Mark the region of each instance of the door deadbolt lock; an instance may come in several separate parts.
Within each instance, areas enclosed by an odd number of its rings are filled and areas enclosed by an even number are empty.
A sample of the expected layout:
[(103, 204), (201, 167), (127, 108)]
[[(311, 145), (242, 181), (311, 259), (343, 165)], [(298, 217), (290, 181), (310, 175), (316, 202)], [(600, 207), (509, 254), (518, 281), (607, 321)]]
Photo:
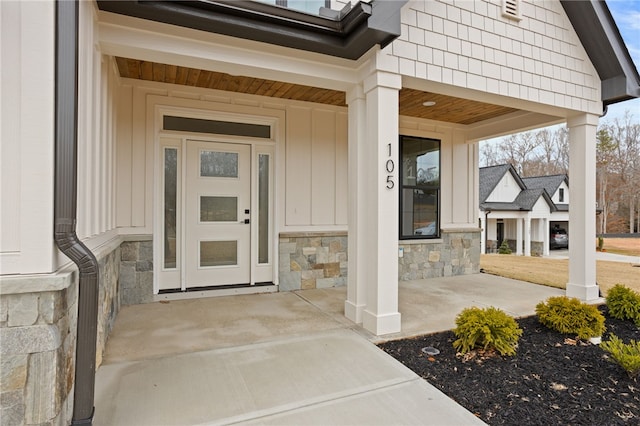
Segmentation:
[(249, 209), (245, 209), (244, 212), (246, 214), (250, 214), (250, 210)]
[(244, 224), (249, 224), (250, 223), (250, 219), (245, 219), (244, 222)]

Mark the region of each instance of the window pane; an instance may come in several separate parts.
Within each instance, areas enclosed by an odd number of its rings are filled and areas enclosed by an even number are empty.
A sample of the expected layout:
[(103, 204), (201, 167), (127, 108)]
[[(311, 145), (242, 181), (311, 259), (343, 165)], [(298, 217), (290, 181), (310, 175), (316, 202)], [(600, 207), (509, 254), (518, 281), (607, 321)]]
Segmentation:
[(178, 161), (177, 148), (165, 148), (164, 153), (165, 157), (164, 176), (164, 268), (174, 269), (176, 266), (177, 255), (176, 250), (176, 234), (177, 236), (176, 228), (177, 220), (176, 216), (177, 202), (177, 165)]
[(320, 8), (325, 6), (325, 0), (288, 0), (287, 7), (292, 9), (297, 10), (316, 15), (318, 15)]
[(411, 137), (401, 137), (401, 152), (402, 164), (401, 175), (402, 188), (400, 194), (401, 202), (400, 223), (400, 238), (434, 238), (439, 236), (440, 157), (440, 141), (436, 140)]
[(200, 259), (199, 264), (201, 267), (222, 266), (226, 266), (237, 265), (237, 241), (200, 241)]
[(256, 0), (262, 2), (285, 7), (296, 10), (316, 15), (318, 15), (320, 7), (330, 7), (330, 1), (320, 0)]
[(200, 167), (201, 169), (200, 176), (205, 177), (225, 177), (238, 178), (238, 154), (236, 153), (208, 151), (201, 151)]
[(440, 174), (439, 141), (427, 139), (407, 138), (403, 138), (402, 147), (403, 175), (403, 186), (412, 185), (418, 185), (439, 186)]
[(237, 197), (211, 196), (200, 196), (200, 222), (238, 222)]
[(258, 262), (262, 264), (269, 262), (269, 155), (261, 154), (259, 156), (258, 185)]
[(402, 199), (402, 236), (414, 236), (435, 237), (438, 233), (438, 190), (424, 190), (420, 189), (404, 188)]

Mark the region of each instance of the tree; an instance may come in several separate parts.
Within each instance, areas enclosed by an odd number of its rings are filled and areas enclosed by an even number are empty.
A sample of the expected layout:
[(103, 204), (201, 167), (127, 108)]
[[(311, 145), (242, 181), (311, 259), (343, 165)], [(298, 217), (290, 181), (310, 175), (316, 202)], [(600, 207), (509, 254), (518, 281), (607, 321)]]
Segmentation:
[(610, 135), (608, 127), (604, 126), (599, 129), (597, 133), (597, 139), (596, 146), (597, 150), (596, 157), (596, 166), (598, 205), (602, 212), (600, 216), (600, 234), (607, 233), (607, 222), (609, 211), (612, 206), (610, 204), (610, 195), (608, 187), (609, 177), (613, 169), (614, 158), (614, 154), (617, 148), (616, 143)]
[(639, 200), (638, 193), (640, 186), (640, 124), (634, 123), (631, 115), (628, 111), (621, 119), (615, 118), (612, 124), (608, 126), (610, 134), (616, 145), (615, 154), (615, 168), (613, 171), (616, 177), (619, 199), (621, 203), (621, 211), (628, 213), (628, 226), (629, 232), (634, 233), (636, 210), (636, 205)]
[[(614, 118), (612, 122), (602, 121), (597, 132), (597, 177), (596, 190), (598, 205), (603, 211), (599, 219), (599, 232), (640, 232), (640, 123), (628, 112), (621, 118)], [(534, 132), (527, 132), (511, 135), (494, 142), (481, 144), (481, 164), (488, 166), (509, 163), (524, 177), (559, 174), (567, 174), (569, 163), (568, 128), (559, 127), (554, 130), (549, 128)]]
[(565, 127), (554, 130), (544, 129), (537, 132), (528, 132), (511, 135), (495, 143), (486, 143), (481, 146), (481, 155), (483, 165), (489, 166), (508, 163), (513, 165), (520, 174), (524, 177), (558, 174), (566, 174), (568, 170), (568, 133)]

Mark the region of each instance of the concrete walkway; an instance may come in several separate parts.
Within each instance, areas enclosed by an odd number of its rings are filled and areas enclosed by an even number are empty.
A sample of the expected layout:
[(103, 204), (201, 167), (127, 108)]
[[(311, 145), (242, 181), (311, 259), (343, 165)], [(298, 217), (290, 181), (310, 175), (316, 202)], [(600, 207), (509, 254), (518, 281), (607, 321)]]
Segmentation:
[[(635, 264), (640, 264), (640, 256), (634, 256), (622, 255), (613, 253), (596, 251), (596, 260), (610, 261), (626, 263)], [(550, 251), (549, 256), (547, 256), (551, 258), (564, 259), (569, 259), (569, 252), (566, 248), (561, 250), (554, 250)]]
[(399, 309), (402, 315), (402, 333), (381, 338), (372, 335), (343, 317), (346, 288), (321, 289), (292, 292), (185, 300), (124, 307), (119, 314), (96, 378), (94, 425), (292, 424), (371, 425), (405, 424), (438, 425), (483, 424), (480, 420), (375, 346), (372, 342), (450, 329), (458, 312), (468, 306), (496, 306), (515, 316), (531, 315), (538, 302), (564, 291), (483, 274), (405, 282), (400, 283)]

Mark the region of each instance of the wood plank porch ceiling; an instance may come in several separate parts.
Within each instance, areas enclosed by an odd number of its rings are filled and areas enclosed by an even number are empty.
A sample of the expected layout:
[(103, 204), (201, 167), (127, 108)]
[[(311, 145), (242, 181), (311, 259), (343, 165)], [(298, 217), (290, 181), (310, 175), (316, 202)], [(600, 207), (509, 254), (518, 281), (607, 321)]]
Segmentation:
[[(115, 58), (121, 77), (220, 90), (234, 92), (340, 106), (346, 106), (345, 92), (277, 81), (243, 76), (234, 76), (230, 74), (118, 57)], [(400, 89), (399, 99), (400, 105), (399, 110), (401, 115), (467, 125), (508, 114), (517, 111), (516, 109), (407, 88)], [(426, 101), (437, 102), (434, 106), (426, 107), (421, 104)]]

